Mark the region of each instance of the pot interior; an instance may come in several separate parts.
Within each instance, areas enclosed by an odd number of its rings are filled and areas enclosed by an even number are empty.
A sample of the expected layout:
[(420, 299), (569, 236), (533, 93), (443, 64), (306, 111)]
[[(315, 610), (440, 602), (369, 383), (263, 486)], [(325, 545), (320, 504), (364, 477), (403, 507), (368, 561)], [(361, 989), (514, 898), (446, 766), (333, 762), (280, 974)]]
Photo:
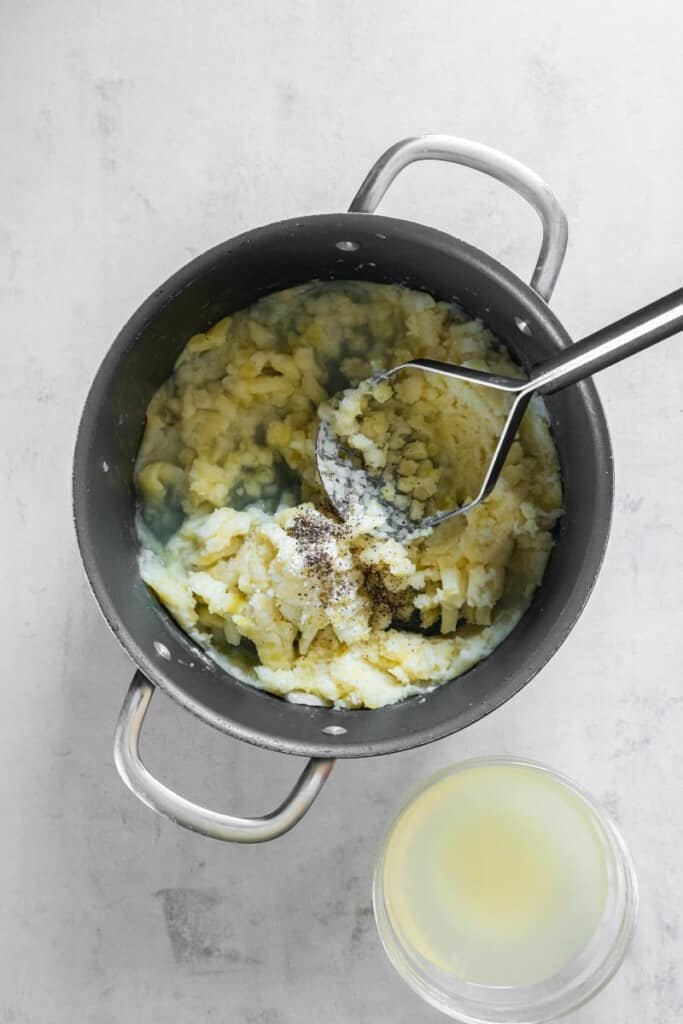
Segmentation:
[[(149, 399), (170, 372), (188, 337), (273, 291), (315, 279), (351, 279), (402, 284), (431, 293), (436, 299), (459, 302), (469, 314), (481, 317), (524, 365), (530, 365), (570, 342), (567, 334), (543, 301), (532, 290), (494, 260), (457, 239), (421, 225), (373, 215), (337, 213), (268, 225), (222, 244), (187, 265), (157, 290), (131, 318), (106, 356), (90, 391), (80, 426), (74, 468), (74, 511), (84, 565), (98, 602), (112, 629), (148, 678), (209, 723), (239, 738), (293, 754), (324, 756), (361, 756), (401, 750), (445, 736), (488, 714), (524, 686), (550, 658), (571, 629), (587, 599), (600, 566), (608, 536), (612, 503), (612, 459), (608, 433), (595, 387), (587, 381), (547, 399), (562, 468), (566, 509), (543, 583), (518, 627), (483, 663), (427, 695), (379, 710), (337, 710), (291, 704), (234, 679), (199, 652), (147, 589), (138, 574), (133, 471)], [(330, 735), (330, 725), (346, 731)]]

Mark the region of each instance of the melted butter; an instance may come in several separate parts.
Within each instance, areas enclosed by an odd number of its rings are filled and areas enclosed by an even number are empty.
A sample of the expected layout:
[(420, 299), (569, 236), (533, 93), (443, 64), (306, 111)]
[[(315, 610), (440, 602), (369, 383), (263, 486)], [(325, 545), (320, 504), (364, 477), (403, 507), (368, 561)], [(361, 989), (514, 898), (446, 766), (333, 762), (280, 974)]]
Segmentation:
[(595, 932), (606, 902), (607, 874), (604, 847), (590, 810), (576, 794), (548, 774), (526, 765), (476, 765), (438, 781), (416, 798), (399, 819), (389, 840), (384, 869), (385, 896), (389, 917), (402, 943), (441, 969), (471, 983), (491, 985), (531, 985), (555, 974), (584, 948)]

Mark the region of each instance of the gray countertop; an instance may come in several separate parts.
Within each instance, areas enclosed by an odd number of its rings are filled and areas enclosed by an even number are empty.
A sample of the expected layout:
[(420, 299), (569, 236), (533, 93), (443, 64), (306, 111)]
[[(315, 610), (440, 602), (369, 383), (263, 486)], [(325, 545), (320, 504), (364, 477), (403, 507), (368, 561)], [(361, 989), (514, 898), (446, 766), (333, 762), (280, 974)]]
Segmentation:
[[(370, 911), (370, 876), (380, 833), (406, 788), (447, 763), (474, 754), (509, 751), (545, 761), (575, 778), (608, 807), (622, 829), (638, 868), (642, 903), (637, 937), (621, 973), (576, 1023), (679, 1022), (683, 1017), (681, 907), (683, 887), (683, 705), (681, 397), (683, 342), (680, 337), (605, 373), (599, 383), (613, 436), (617, 473), (616, 514), (606, 562), (590, 604), (567, 643), (534, 683), (505, 707), (459, 736), (398, 756), (340, 764), (315, 808), (290, 835), (262, 848), (227, 846), (189, 834), (150, 813), (122, 787), (112, 762), (112, 729), (132, 670), (129, 661), (106, 629), (83, 579), (69, 508), (70, 464), (76, 424), (89, 382), (115, 333), (142, 299), (189, 257), (247, 227), (298, 214), (344, 209), (374, 158), (398, 137), (428, 131), (467, 135), (508, 151), (540, 172), (563, 201), (570, 219), (570, 247), (553, 306), (577, 337), (681, 285), (683, 265), (683, 131), (681, 124), (683, 6), (672, 2), (477, 3), (464, 0), (242, 3), (209, 0), (48, 4), (30, 0), (5, 9), (0, 69), (3, 157), (0, 163), (3, 362), (1, 389), (4, 567), (4, 696), (0, 720), (3, 892), (0, 931), (0, 1021), (15, 1024), (241, 1022), (248, 1024), (412, 1024), (439, 1020), (394, 974), (379, 946)], [(161, 697), (154, 702), (145, 735), (145, 755), (160, 776), (189, 796), (237, 813), (260, 813), (274, 803), (298, 768), (290, 759), (223, 738)], [(405, 173), (382, 210), (452, 230), (528, 275), (539, 229), (522, 201), (466, 170), (424, 164)]]

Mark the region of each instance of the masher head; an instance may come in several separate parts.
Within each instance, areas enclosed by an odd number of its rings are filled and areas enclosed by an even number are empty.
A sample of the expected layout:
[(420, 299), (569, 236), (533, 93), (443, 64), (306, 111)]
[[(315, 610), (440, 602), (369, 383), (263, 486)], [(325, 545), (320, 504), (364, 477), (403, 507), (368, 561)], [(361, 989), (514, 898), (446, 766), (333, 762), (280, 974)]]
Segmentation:
[[(336, 395), (321, 411), (316, 444), (316, 464), (323, 488), (336, 512), (356, 530), (380, 537), (409, 541), (428, 535), (433, 528), (446, 520), (471, 511), (489, 495), (497, 481), (530, 398), (527, 381), (427, 359), (415, 359), (377, 374)], [(439, 436), (439, 410), (420, 406), (421, 386), (400, 378), (407, 369), (462, 382), (460, 400), (465, 387), (471, 391), (465, 409), (475, 418), (479, 402), (488, 409), (495, 400), (501, 429), (477, 482), (458, 483), (463, 500), (455, 501), (457, 476), (454, 465), (440, 464), (440, 454), (453, 448), (452, 439)], [(458, 400), (458, 386), (443, 389), (442, 403)], [(394, 409), (391, 399), (398, 399), (399, 405)]]

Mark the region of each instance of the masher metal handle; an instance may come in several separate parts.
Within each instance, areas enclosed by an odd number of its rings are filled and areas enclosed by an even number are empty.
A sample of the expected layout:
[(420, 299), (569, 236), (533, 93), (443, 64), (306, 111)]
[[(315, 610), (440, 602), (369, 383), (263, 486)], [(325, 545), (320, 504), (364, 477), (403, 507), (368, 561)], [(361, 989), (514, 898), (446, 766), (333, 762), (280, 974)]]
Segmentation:
[(683, 330), (683, 287), (634, 313), (594, 333), (533, 368), (529, 380), (524, 390), (549, 394), (562, 389), (591, 375)]
[[(550, 394), (582, 380), (591, 375), (683, 330), (683, 287), (570, 346), (557, 355), (532, 368), (529, 377), (518, 379), (489, 373), (426, 358), (411, 360), (385, 372), (386, 378), (410, 366), (508, 393), (513, 398), (507, 418), (479, 491), (473, 499), (459, 508), (438, 513), (422, 521), (420, 527), (433, 527), (446, 520), (472, 510), (490, 494), (497, 482), (529, 402), (535, 393)], [(408, 536), (410, 532), (404, 529), (403, 535)]]
[(543, 231), (540, 251), (531, 280), (531, 286), (547, 302), (552, 293), (564, 259), (568, 235), (567, 220), (557, 198), (547, 185), (537, 174), (520, 162), (496, 149), (465, 138), (434, 134), (408, 138), (399, 141), (383, 153), (370, 170), (349, 207), (350, 212), (373, 213), (397, 175), (411, 163), (424, 160), (439, 160), (463, 165), (489, 175), (507, 186), (528, 201), (539, 215)]

